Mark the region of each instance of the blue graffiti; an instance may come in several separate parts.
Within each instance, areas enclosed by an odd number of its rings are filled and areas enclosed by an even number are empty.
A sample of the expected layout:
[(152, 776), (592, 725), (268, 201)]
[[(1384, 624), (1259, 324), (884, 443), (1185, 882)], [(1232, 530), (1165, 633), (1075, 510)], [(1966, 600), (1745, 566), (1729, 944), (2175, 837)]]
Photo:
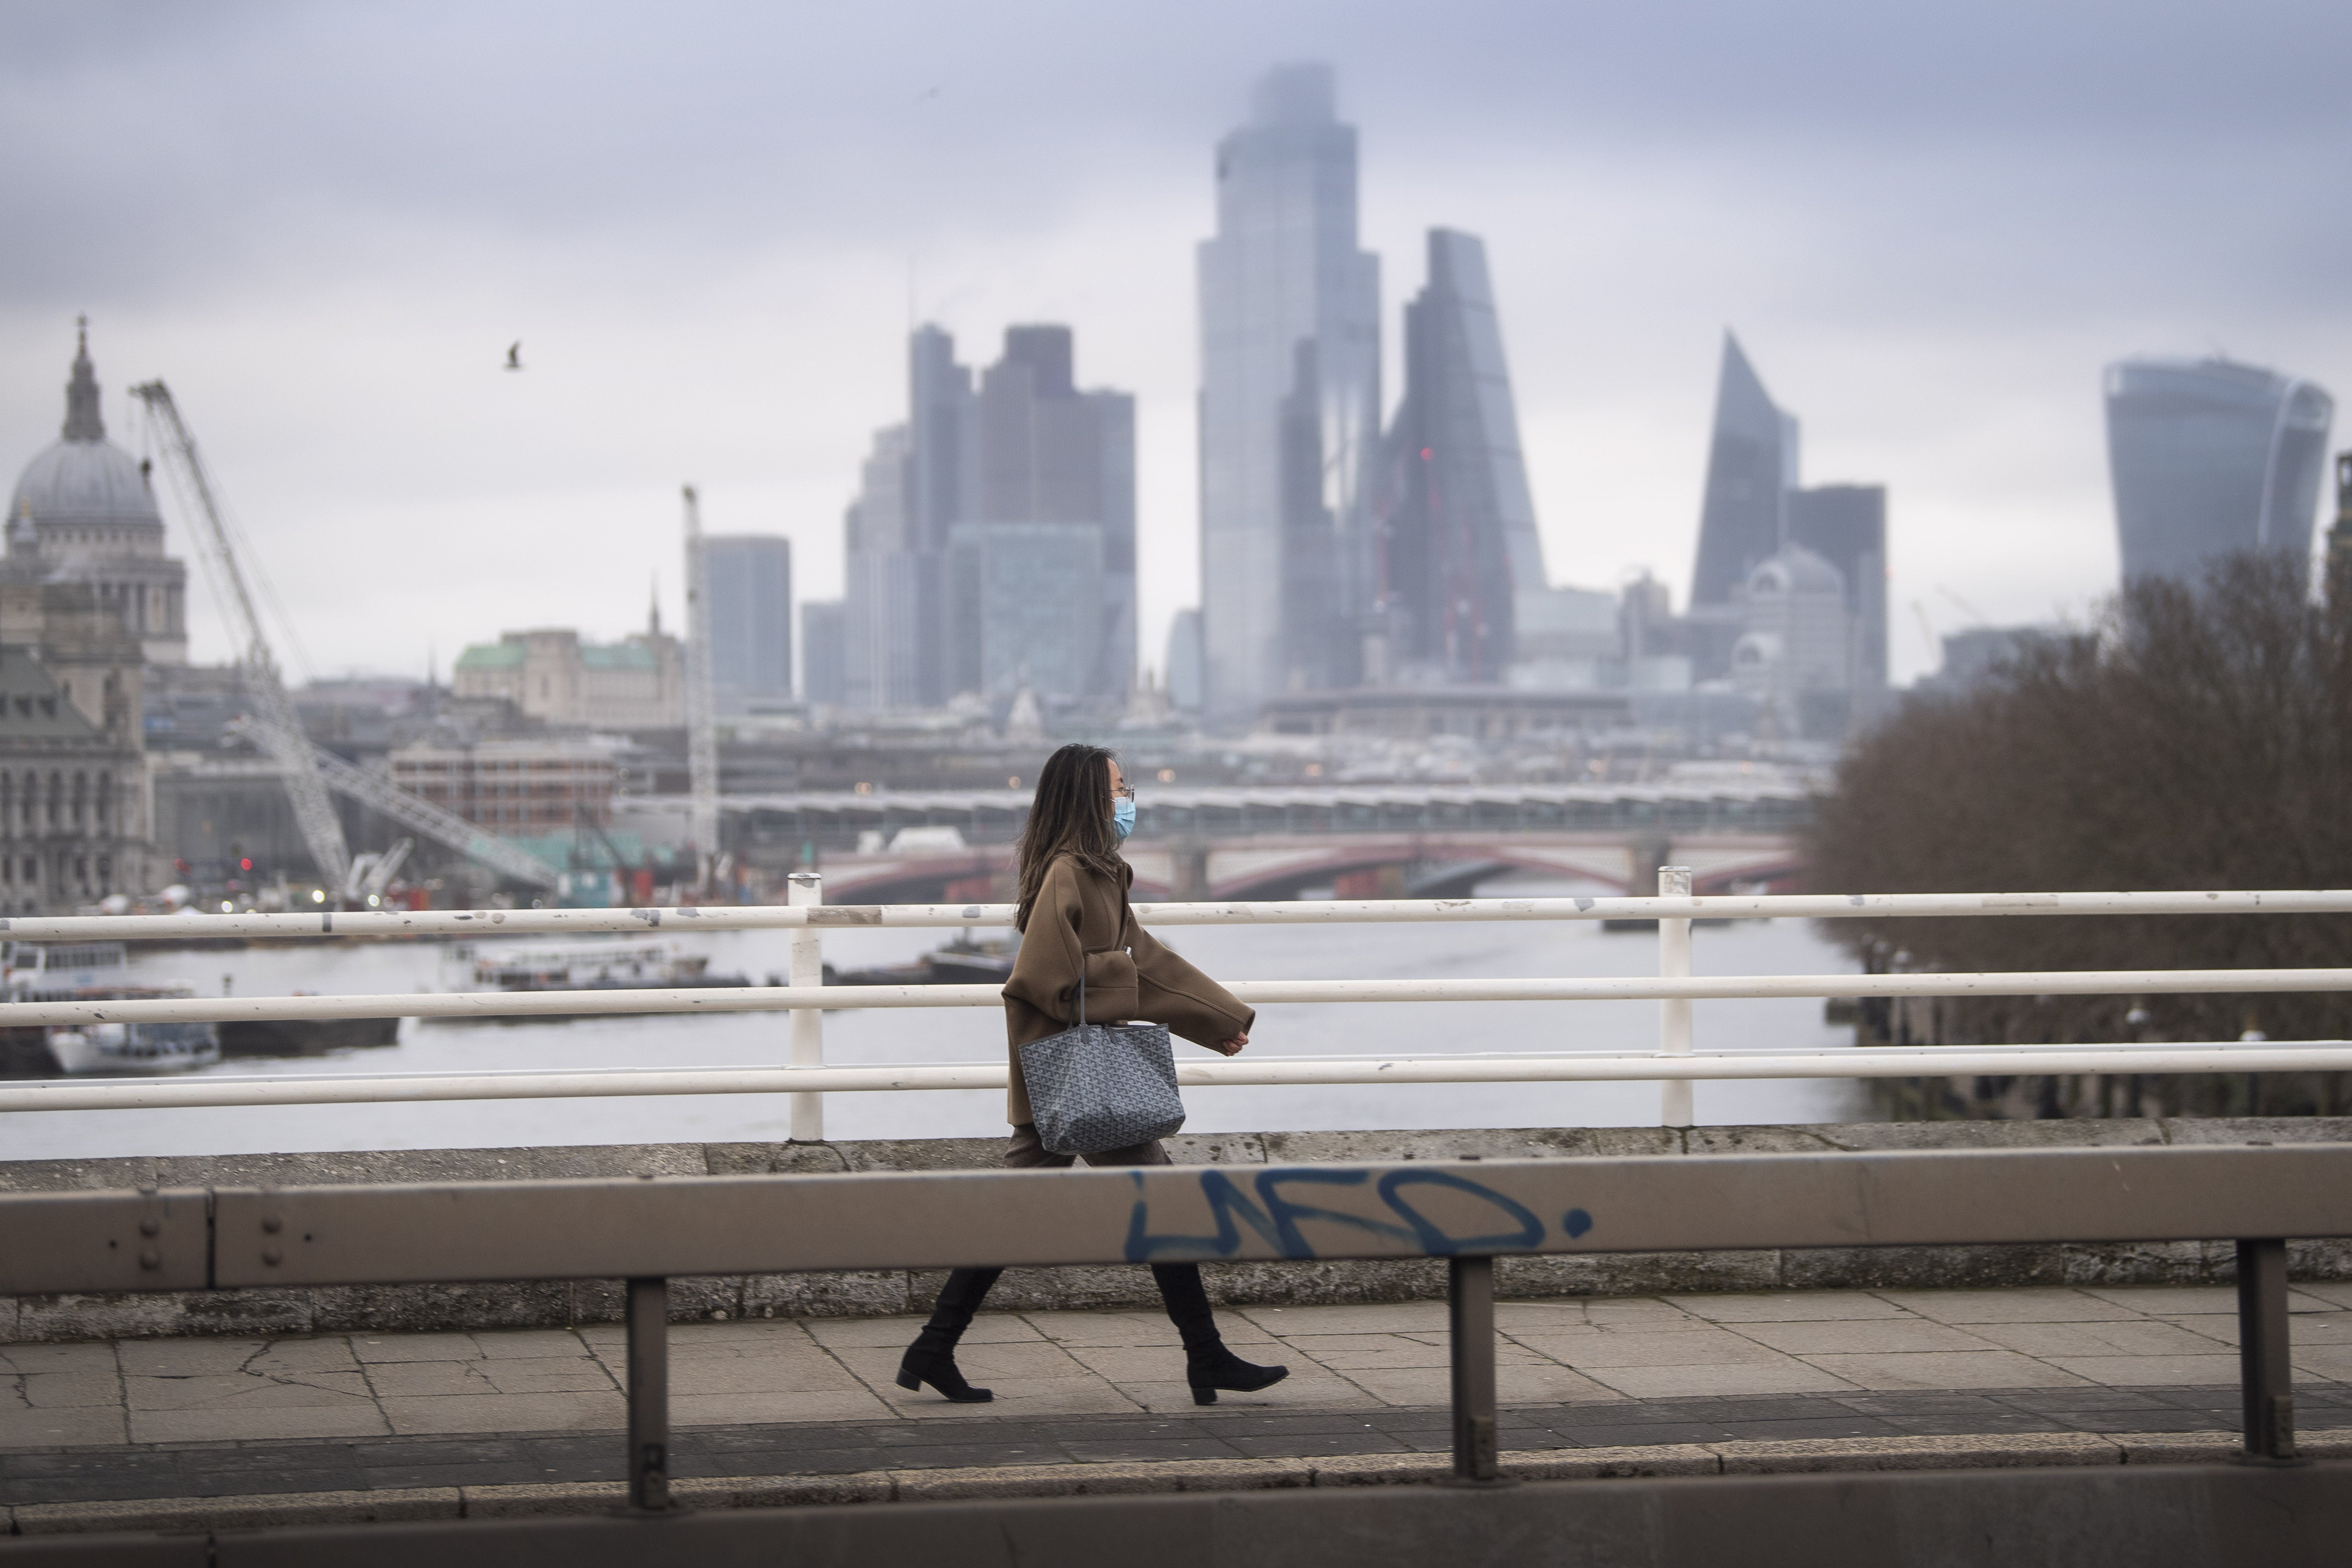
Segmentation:
[[(1378, 1194), (1392, 1210), (1406, 1217), (1425, 1251), (1435, 1256), (1452, 1256), (1465, 1252), (1479, 1252), (1511, 1247), (1534, 1247), (1541, 1243), (1544, 1232), (1542, 1222), (1525, 1206), (1479, 1184), (1441, 1170), (1391, 1171), (1378, 1183)], [(1440, 1228), (1399, 1196), (1399, 1190), (1409, 1184), (1443, 1186), (1468, 1193), (1495, 1205), (1517, 1223), (1517, 1230), (1458, 1238)]]
[[(1241, 1248), (1244, 1228), (1282, 1258), (1312, 1259), (1319, 1254), (1299, 1228), (1302, 1222), (1333, 1223), (1390, 1242), (1410, 1244), (1428, 1257), (1536, 1249), (1545, 1238), (1544, 1222), (1524, 1205), (1477, 1182), (1442, 1169), (1391, 1171), (1382, 1175), (1372, 1190), (1402, 1225), (1297, 1201), (1284, 1192), (1286, 1186), (1362, 1187), (1370, 1176), (1365, 1170), (1276, 1169), (1261, 1172), (1254, 1178), (1255, 1199), (1224, 1170), (1201, 1171), (1198, 1181), (1214, 1228), (1209, 1235), (1152, 1233), (1142, 1173), (1131, 1173), (1138, 1194), (1131, 1209), (1124, 1256), (1134, 1263), (1166, 1258), (1193, 1259), (1234, 1257)], [(1403, 1189), (1418, 1184), (1465, 1193), (1492, 1205), (1514, 1228), (1458, 1237), (1433, 1221), (1404, 1195)], [(1594, 1227), (1591, 1215), (1580, 1208), (1569, 1210), (1561, 1227), (1572, 1240)]]

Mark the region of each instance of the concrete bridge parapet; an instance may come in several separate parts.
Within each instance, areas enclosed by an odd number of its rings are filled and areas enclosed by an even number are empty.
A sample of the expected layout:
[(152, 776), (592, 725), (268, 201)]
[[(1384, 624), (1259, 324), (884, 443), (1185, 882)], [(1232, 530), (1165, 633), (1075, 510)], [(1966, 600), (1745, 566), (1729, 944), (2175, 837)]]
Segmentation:
[[(2352, 1141), (2352, 1118), (1913, 1122), (1783, 1126), (1214, 1133), (1170, 1140), (1177, 1163), (1241, 1164), (1462, 1158), (1519, 1159), (1952, 1149), (2092, 1147)], [(792, 1143), (675, 1144), (165, 1157), (0, 1163), (0, 1191), (58, 1191), (143, 1186), (292, 1185), (470, 1180), (993, 1169), (1002, 1142), (986, 1138)], [(1989, 1288), (2012, 1286), (2226, 1283), (2234, 1277), (2234, 1247), (2221, 1242), (1937, 1247), (1553, 1256), (1500, 1259), (1496, 1289), (1516, 1297), (1653, 1294), (1751, 1289)], [(622, 1285), (617, 1279), (0, 1299), (0, 1343), (206, 1334), (259, 1335), (564, 1326), (620, 1321)], [(894, 1315), (927, 1308), (940, 1277), (918, 1271), (881, 1270), (851, 1274), (765, 1275), (671, 1280), (674, 1319)], [(1212, 1293), (1223, 1303), (1318, 1304), (1444, 1298), (1444, 1266), (1435, 1260), (1408, 1263), (1347, 1261), (1208, 1265)], [(1012, 1270), (992, 1298), (1007, 1308), (1144, 1307), (1157, 1300), (1144, 1270), (1117, 1266)], [(2352, 1279), (2352, 1241), (2296, 1242), (2290, 1261), (2296, 1279)]]

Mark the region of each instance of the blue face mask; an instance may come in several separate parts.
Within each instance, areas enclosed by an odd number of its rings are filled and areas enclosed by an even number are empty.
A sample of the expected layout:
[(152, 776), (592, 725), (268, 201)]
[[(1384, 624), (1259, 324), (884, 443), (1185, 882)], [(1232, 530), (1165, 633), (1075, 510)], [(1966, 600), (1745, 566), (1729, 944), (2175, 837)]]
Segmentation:
[(1136, 819), (1136, 805), (1131, 798), (1120, 797), (1115, 800), (1112, 819), (1113, 827), (1118, 838), (1122, 842), (1126, 840), (1133, 830)]

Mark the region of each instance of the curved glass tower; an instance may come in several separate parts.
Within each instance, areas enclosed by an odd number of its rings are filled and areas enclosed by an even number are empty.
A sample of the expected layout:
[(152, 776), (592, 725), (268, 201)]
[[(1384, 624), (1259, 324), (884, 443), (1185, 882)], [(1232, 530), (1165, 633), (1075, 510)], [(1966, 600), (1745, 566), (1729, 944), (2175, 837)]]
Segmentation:
[(2334, 404), (2319, 386), (2227, 360), (2134, 358), (2106, 367), (2105, 395), (2110, 461), (2125, 579), (2158, 575), (2193, 581), (2213, 556), (2243, 550), (2284, 551), (2300, 565), (2308, 562)]

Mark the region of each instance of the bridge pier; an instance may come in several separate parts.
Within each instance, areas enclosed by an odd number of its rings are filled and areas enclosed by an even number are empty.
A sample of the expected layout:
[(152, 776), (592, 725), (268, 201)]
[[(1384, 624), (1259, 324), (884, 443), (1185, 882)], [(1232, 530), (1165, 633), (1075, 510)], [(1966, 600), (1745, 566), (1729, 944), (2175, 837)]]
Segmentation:
[(1208, 843), (1196, 839), (1182, 839), (1171, 847), (1171, 871), (1170, 891), (1171, 901), (1204, 901), (1211, 898)]

